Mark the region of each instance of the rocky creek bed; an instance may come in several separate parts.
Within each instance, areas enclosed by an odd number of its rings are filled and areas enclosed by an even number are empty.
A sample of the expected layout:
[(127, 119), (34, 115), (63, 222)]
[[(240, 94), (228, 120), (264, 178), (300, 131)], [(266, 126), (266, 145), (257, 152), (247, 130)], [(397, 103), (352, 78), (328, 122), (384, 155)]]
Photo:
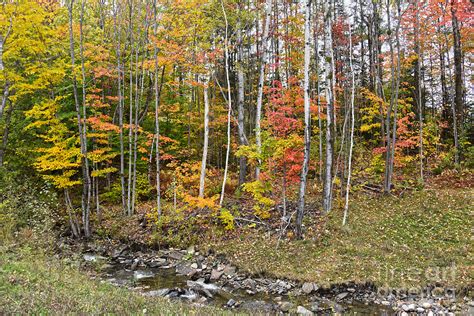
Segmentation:
[(228, 309), (233, 309), (245, 312), (265, 314), (282, 314), (286, 313), (304, 315), (342, 313), (346, 312), (379, 315), (454, 315), (459, 314), (474, 315), (474, 302), (462, 293), (453, 293), (435, 286), (424, 288), (423, 295), (398, 292), (384, 293), (371, 284), (341, 284), (328, 287), (321, 287), (315, 283), (300, 283), (290, 280), (284, 280), (252, 275), (239, 270), (222, 257), (209, 252), (201, 253), (197, 248), (136, 251), (125, 245), (114, 247), (106, 247), (88, 244), (82, 247), (82, 260), (88, 265), (93, 265), (100, 271), (98, 277), (104, 282), (138, 291), (146, 296), (161, 297), (184, 301), (194, 305), (213, 305)]

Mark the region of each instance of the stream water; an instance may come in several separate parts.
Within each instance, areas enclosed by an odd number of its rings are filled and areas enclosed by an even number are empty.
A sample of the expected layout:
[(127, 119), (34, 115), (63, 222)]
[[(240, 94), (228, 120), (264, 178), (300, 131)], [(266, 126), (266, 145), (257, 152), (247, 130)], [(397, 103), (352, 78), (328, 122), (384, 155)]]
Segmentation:
[(391, 308), (375, 304), (369, 305), (355, 301), (348, 303), (336, 303), (322, 297), (301, 295), (296, 297), (291, 297), (284, 294), (280, 295), (268, 293), (260, 293), (250, 294), (242, 289), (235, 289), (228, 287), (224, 284), (219, 285), (218, 290), (207, 296), (189, 287), (190, 278), (177, 274), (174, 268), (141, 268), (134, 271), (130, 270), (128, 266), (120, 264), (113, 264), (104, 269), (102, 277), (109, 283), (137, 288), (146, 295), (155, 296), (162, 296), (183, 301), (192, 304), (197, 303), (227, 308), (231, 308), (230, 305), (237, 310), (254, 313), (276, 314), (281, 312), (282, 302), (291, 302), (291, 311), (295, 311), (297, 306), (302, 306), (309, 310), (317, 311), (318, 315), (331, 315), (336, 312), (363, 315), (391, 315), (395, 313)]

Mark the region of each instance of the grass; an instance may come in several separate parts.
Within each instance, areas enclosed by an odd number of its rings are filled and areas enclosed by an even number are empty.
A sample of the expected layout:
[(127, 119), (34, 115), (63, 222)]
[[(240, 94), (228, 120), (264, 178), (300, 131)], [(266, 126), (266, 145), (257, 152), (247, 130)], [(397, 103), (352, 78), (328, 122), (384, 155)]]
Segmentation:
[(276, 239), (251, 236), (218, 243), (214, 246), (228, 256), (234, 264), (252, 273), (269, 275), (275, 277), (314, 282), (326, 286), (330, 284), (352, 282), (363, 283), (370, 281), (379, 286), (400, 287), (409, 287), (439, 283), (459, 288), (472, 286), (474, 278), (474, 261), (473, 252), (474, 246), (472, 218), (474, 189), (458, 189), (415, 192), (400, 198), (391, 196), (361, 197), (354, 200), (350, 203), (349, 224), (341, 228), (342, 210), (336, 209), (328, 216), (327, 223), (323, 227), (322, 237), (312, 240), (282, 242), (277, 249)]
[(52, 258), (43, 251), (35, 250), (27, 246), (17, 247), (13, 252), (13, 247), (1, 246), (0, 263), (0, 314), (92, 314), (109, 314), (128, 315), (135, 314), (170, 315), (180, 315), (223, 314), (224, 310), (208, 307), (196, 308), (161, 298), (144, 297), (138, 293), (123, 288), (119, 288), (94, 280), (78, 269), (77, 264), (58, 259)]

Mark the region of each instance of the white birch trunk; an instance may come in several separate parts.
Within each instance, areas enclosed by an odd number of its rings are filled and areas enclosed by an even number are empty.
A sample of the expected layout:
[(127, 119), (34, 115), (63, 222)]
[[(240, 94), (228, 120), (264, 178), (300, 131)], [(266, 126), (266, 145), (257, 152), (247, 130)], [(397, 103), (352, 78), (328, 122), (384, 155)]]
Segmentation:
[(325, 61), (325, 75), (326, 83), (325, 85), (327, 110), (326, 139), (325, 175), (324, 177), (323, 200), (323, 209), (326, 214), (331, 210), (332, 191), (332, 174), (333, 154), (332, 131), (332, 123), (334, 103), (333, 85), (334, 76), (332, 62), (333, 55), (332, 36), (332, 13), (328, 1), (325, 4)]
[[(265, 24), (263, 32), (262, 45), (262, 54), (258, 86), (257, 99), (256, 119), (255, 124), (256, 143), (258, 155), (261, 155), (261, 149), (262, 145), (261, 140), (261, 117), (263, 97), (263, 89), (265, 73), (265, 68), (268, 61), (268, 42), (270, 22), (272, 5), (272, 0), (266, 0), (265, 9)], [(261, 159), (259, 158), (256, 169), (256, 179), (259, 180), (260, 171)]]
[(355, 74), (352, 59), (352, 38), (351, 25), (349, 22), (349, 61), (351, 76), (351, 101), (350, 105), (351, 117), (351, 123), (349, 148), (348, 167), (348, 174), (346, 187), (344, 213), (342, 225), (345, 225), (347, 221), (349, 205), (349, 197), (351, 185), (352, 167), (352, 158), (354, 142), (354, 132), (355, 116), (354, 112), (355, 92)]
[[(155, 131), (156, 153), (155, 157), (156, 163), (156, 190), (157, 194), (156, 199), (156, 205), (157, 209), (158, 219), (159, 220), (161, 216), (161, 200), (160, 177), (160, 168), (159, 137), (160, 133), (159, 122), (159, 100), (160, 94), (158, 87), (158, 59), (157, 55), (158, 51), (156, 44), (154, 44), (154, 51), (153, 55), (154, 61), (154, 81), (155, 103)], [(154, 14), (154, 33), (156, 37), (157, 31), (157, 0), (154, 0), (153, 4)], [(164, 76), (164, 70), (163, 68), (162, 83)]]
[(204, 97), (204, 139), (202, 159), (201, 166), (200, 180), (199, 193), (199, 197), (202, 198), (204, 197), (205, 183), (206, 167), (208, 151), (209, 131), (209, 102), (208, 91), (209, 77), (204, 84), (204, 93), (203, 91)]
[(305, 193), (306, 189), (307, 175), (309, 167), (310, 151), (310, 134), (311, 128), (310, 123), (310, 100), (309, 89), (310, 83), (309, 72), (311, 52), (311, 41), (310, 34), (311, 26), (310, 22), (311, 12), (311, 0), (305, 0), (305, 18), (304, 39), (305, 43), (304, 56), (304, 118), (305, 122), (304, 139), (304, 159), (301, 174), (299, 193), (299, 198), (296, 223), (296, 234), (298, 238), (302, 238), (302, 222), (304, 214)]
[(227, 124), (227, 142), (226, 155), (223, 180), (221, 192), (219, 205), (222, 206), (223, 201), (225, 193), (225, 187), (227, 179), (229, 160), (230, 155), (231, 137), (231, 121), (232, 101), (230, 81), (229, 70), (229, 55), (228, 32), (228, 24), (227, 15), (224, 6), (223, 0), (221, 0), (221, 5), (224, 16), (225, 22), (225, 69), (227, 85), (227, 99), (228, 103)]

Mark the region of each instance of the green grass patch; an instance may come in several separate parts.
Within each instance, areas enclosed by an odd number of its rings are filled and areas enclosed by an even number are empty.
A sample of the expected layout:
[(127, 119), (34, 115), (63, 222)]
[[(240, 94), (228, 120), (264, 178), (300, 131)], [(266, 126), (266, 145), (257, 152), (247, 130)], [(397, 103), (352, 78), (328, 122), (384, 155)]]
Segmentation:
[(370, 281), (380, 286), (407, 287), (439, 283), (460, 288), (473, 285), (474, 251), (472, 216), (474, 191), (470, 189), (451, 190), (423, 191), (411, 193), (399, 198), (391, 196), (368, 196), (358, 197), (350, 202), (349, 224), (342, 228), (342, 209), (335, 209), (329, 215), (320, 238), (301, 241), (289, 241), (281, 242), (278, 248), (276, 238), (266, 238), (250, 235), (243, 239), (222, 242), (214, 245), (222, 252), (228, 255), (235, 264), (252, 273), (263, 273), (276, 277), (315, 282), (324, 285), (354, 281), (362, 283)]

